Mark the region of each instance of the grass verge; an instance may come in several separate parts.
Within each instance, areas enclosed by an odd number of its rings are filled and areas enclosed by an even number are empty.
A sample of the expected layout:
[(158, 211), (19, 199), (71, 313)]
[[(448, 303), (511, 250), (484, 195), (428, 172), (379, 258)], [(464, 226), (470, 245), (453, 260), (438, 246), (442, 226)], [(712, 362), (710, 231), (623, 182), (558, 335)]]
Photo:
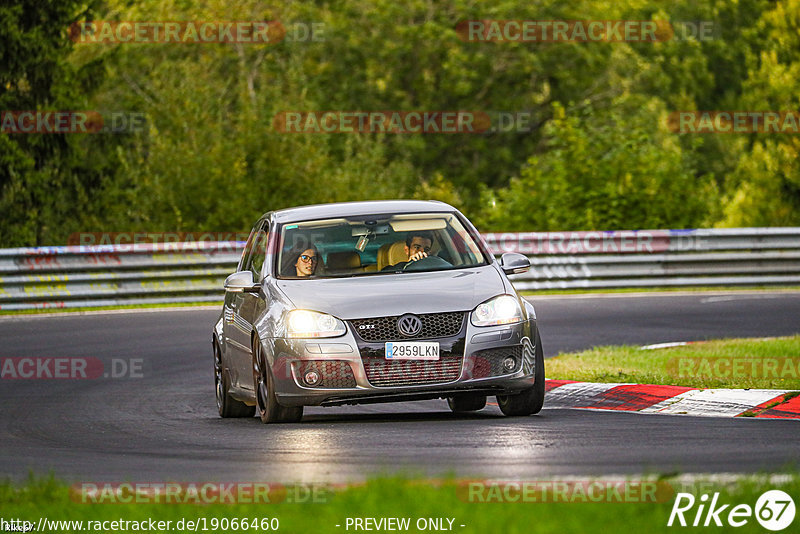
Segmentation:
[[(329, 492), (327, 498), (293, 503), (227, 504), (170, 503), (101, 504), (77, 502), (68, 485), (52, 479), (31, 480), (25, 485), (0, 484), (0, 508), (3, 520), (19, 519), (31, 522), (35, 531), (41, 518), (49, 532), (76, 532), (99, 531), (96, 527), (108, 521), (106, 531), (132, 531), (131, 525), (120, 525), (114, 529), (111, 521), (171, 521), (170, 532), (196, 531), (187, 521), (199, 522), (197, 532), (263, 532), (269, 530), (284, 532), (340, 533), (357, 531), (352, 524), (353, 518), (408, 518), (408, 532), (419, 532), (418, 521), (425, 521), (426, 530), (446, 530), (468, 533), (502, 532), (506, 534), (543, 532), (582, 533), (603, 529), (612, 532), (674, 532), (675, 528), (667, 526), (678, 492), (689, 493), (696, 498), (695, 506), (684, 514), (689, 525), (693, 521), (702, 495), (719, 492), (718, 505), (730, 504), (720, 519), (724, 522), (732, 505), (743, 504), (754, 509), (760, 495), (768, 490), (779, 489), (796, 498), (800, 493), (800, 476), (794, 472), (779, 477), (766, 475), (719, 480), (713, 477), (684, 479), (647, 477), (615, 480), (538, 480), (516, 487), (507, 483), (473, 486), (485, 482), (449, 480), (439, 481), (384, 477)], [(737, 532), (765, 532), (755, 516), (751, 515)], [(656, 492), (626, 491), (645, 482), (659, 485)], [(232, 527), (234, 518), (239, 526), (244, 517), (248, 528)], [(79, 521), (83, 523), (55, 524), (51, 521)], [(522, 487), (533, 487), (535, 491), (523, 492)], [(594, 491), (588, 491), (591, 484), (599, 484)], [(430, 528), (434, 524), (448, 528)], [(551, 491), (560, 486), (561, 492)]]
[(546, 369), (548, 379), (563, 379), (593, 382), (628, 382), (646, 384), (676, 385), (703, 388), (717, 388), (800, 389), (800, 336), (763, 339), (735, 339), (701, 342), (682, 346), (650, 350), (645, 350), (635, 346), (606, 346), (580, 352), (562, 354), (547, 360)]

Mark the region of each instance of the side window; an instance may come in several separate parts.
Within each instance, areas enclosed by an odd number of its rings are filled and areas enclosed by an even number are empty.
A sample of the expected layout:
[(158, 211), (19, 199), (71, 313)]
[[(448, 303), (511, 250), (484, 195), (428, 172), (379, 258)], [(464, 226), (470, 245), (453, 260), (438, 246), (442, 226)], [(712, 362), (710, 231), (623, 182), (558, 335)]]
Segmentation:
[(254, 240), (258, 232), (255, 227), (251, 232), (247, 241), (244, 248), (237, 270), (238, 271), (246, 270), (249, 263), (249, 259), (251, 255), (252, 251), (253, 245)]
[(249, 261), (248, 269), (252, 271), (254, 280), (260, 280), (264, 263), (266, 258), (267, 245), (268, 241), (268, 233), (261, 227), (255, 234), (253, 241), (253, 246), (251, 255)]

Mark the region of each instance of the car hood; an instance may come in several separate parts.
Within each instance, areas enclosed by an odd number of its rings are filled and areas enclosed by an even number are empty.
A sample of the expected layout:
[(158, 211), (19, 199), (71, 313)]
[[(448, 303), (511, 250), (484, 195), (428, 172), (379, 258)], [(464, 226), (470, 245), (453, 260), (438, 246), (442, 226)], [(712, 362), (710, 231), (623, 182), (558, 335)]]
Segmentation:
[(277, 280), (277, 285), (297, 308), (308, 309), (331, 314), (345, 320), (370, 317), (393, 316), (409, 313), (423, 314), (450, 311), (469, 311), (485, 300), (505, 292), (502, 277), (493, 266), (480, 267), (434, 272), (418, 272), (398, 274), (378, 274), (346, 278), (301, 280)]

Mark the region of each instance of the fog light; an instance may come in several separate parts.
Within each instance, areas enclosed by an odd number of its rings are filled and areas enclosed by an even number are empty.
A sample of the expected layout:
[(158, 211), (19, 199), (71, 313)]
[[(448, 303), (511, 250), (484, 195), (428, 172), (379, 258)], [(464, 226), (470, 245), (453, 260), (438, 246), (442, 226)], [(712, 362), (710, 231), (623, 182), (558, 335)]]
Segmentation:
[(516, 360), (512, 357), (508, 357), (503, 360), (503, 366), (506, 371), (510, 371), (514, 369), (516, 366)]
[(315, 371), (309, 371), (305, 373), (304, 378), (305, 383), (310, 386), (315, 386), (321, 381), (321, 377), (319, 373)]

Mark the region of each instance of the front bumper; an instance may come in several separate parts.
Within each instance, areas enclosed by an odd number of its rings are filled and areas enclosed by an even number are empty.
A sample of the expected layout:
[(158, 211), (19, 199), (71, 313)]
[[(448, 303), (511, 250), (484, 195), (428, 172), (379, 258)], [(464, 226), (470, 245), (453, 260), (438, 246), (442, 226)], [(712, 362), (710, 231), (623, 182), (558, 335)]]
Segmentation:
[[(323, 406), (430, 399), (467, 394), (494, 395), (512, 394), (534, 386), (535, 344), (536, 320), (493, 327), (475, 327), (466, 319), (458, 335), (443, 338), (417, 339), (412, 341), (437, 341), (440, 345), (440, 361), (391, 361), (384, 358), (384, 342), (367, 342), (354, 333), (350, 325), (345, 336), (325, 339), (295, 339), (275, 338), (263, 340), (266, 355), (272, 355), (271, 365), (277, 398), (281, 404), (288, 406), (319, 405)], [(320, 379), (311, 384), (304, 379), (311, 370)], [(509, 357), (515, 360), (514, 366), (507, 365)]]

